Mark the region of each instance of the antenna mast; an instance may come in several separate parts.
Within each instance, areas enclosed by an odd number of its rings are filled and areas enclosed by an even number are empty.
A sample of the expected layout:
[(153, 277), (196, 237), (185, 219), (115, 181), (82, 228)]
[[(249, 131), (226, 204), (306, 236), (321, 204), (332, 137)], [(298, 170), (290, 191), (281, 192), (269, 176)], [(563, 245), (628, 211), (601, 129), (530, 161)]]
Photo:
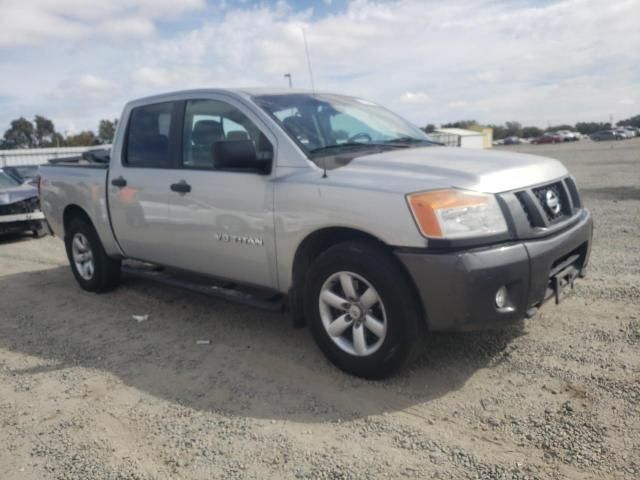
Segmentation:
[(315, 90), (313, 74), (310, 56), (309, 53), (308, 46), (305, 29), (303, 27), (302, 32), (305, 46), (305, 50), (307, 61), (310, 79), (312, 91), (315, 95)]
[[(315, 88), (312, 67), (311, 61), (309, 53), (308, 44), (306, 36), (306, 32), (304, 28), (302, 28), (302, 31), (305, 48), (305, 52), (307, 60), (312, 92), (315, 98)], [(326, 158), (324, 156), (322, 159), (323, 174), (322, 178), (327, 178)]]

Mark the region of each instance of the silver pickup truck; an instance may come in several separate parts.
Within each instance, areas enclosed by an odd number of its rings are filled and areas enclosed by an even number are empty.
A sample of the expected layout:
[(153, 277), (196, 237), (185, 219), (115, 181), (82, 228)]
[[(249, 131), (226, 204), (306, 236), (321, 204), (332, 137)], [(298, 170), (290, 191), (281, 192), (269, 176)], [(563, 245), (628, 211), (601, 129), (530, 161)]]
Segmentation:
[(352, 374), (374, 379), (388, 376), (410, 360), (424, 331), (465, 330), (500, 326), (531, 317), (547, 299), (560, 299), (586, 269), (592, 238), (592, 214), (583, 207), (575, 180), (557, 160), (508, 152), (462, 150), (435, 145), (422, 131), (374, 102), (342, 95), (286, 90), (194, 90), (161, 95), (129, 102), (124, 109), (109, 157), (41, 167), (42, 208), (53, 232), (64, 239), (73, 275), (83, 289), (100, 293), (117, 286), (122, 271), (265, 308), (291, 310), (295, 326), (308, 325), (319, 347), (336, 366)]

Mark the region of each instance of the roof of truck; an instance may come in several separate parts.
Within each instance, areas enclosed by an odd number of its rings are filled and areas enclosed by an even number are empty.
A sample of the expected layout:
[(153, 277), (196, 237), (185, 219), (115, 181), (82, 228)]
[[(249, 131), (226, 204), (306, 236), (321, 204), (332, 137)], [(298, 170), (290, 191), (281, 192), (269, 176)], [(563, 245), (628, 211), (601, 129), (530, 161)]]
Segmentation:
[(210, 88), (190, 89), (167, 92), (139, 98), (132, 100), (127, 103), (145, 103), (152, 100), (157, 100), (175, 95), (192, 94), (200, 94), (204, 93), (211, 94), (230, 94), (245, 97), (250, 97), (260, 95), (277, 95), (300, 94), (326, 94), (339, 95), (337, 93), (316, 91), (305, 89), (298, 89), (279, 87), (254, 87), (250, 88)]

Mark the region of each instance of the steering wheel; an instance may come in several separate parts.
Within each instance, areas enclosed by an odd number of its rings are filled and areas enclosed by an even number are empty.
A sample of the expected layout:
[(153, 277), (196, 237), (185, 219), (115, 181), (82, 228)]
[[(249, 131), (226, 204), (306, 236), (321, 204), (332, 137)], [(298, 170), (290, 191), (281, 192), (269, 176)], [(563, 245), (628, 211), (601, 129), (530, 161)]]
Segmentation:
[(358, 138), (366, 139), (369, 143), (374, 142), (372, 138), (369, 134), (364, 132), (360, 132), (348, 138), (347, 142), (355, 142)]

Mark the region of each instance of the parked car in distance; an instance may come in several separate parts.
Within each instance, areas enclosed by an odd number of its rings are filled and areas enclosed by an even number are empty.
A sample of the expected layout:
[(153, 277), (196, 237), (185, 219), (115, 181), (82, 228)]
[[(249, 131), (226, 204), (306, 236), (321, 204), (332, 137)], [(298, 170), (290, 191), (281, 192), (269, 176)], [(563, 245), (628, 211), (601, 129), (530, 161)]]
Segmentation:
[(615, 130), (616, 133), (620, 134), (625, 138), (632, 138), (636, 136), (636, 132), (632, 129), (627, 127), (617, 127)]
[(590, 135), (590, 138), (594, 141), (619, 140), (626, 138), (624, 135), (618, 132), (611, 130), (604, 130), (602, 131), (596, 132)]
[(515, 136), (511, 136), (504, 139), (504, 145), (517, 145), (522, 143), (522, 141), (519, 137)]
[(9, 166), (3, 167), (3, 171), (9, 175), (13, 177), (21, 183), (29, 182), (33, 185), (37, 184), (38, 170), (39, 165), (21, 165), (17, 166)]
[(578, 141), (579, 137), (577, 133), (572, 131), (566, 130), (560, 130), (555, 132), (555, 134), (561, 136), (564, 142)]
[(46, 233), (45, 217), (40, 208), (37, 188), (27, 183), (22, 183), (4, 171), (4, 169), (0, 169), (0, 234), (15, 233), (30, 231), (37, 237), (47, 234)]
[[(289, 90), (203, 90), (170, 93), (128, 102), (119, 121), (109, 159), (41, 166), (41, 195), (43, 208), (53, 231), (64, 239), (71, 270), (81, 288), (100, 293), (118, 285), (121, 271), (264, 308), (291, 310), (295, 325), (308, 325), (318, 346), (330, 361), (348, 373), (369, 378), (388, 377), (412, 357), (424, 332), (494, 328), (532, 317), (547, 299), (560, 299), (585, 271), (592, 241), (592, 214), (583, 207), (575, 180), (558, 160), (508, 151), (470, 150), (434, 145), (423, 131), (372, 101), (335, 94)], [(157, 265), (163, 270), (135, 269), (121, 260), (135, 259)]]
[(553, 133), (545, 133), (540, 137), (532, 139), (530, 143), (535, 144), (551, 144), (560, 143), (564, 142), (564, 138), (560, 135)]

